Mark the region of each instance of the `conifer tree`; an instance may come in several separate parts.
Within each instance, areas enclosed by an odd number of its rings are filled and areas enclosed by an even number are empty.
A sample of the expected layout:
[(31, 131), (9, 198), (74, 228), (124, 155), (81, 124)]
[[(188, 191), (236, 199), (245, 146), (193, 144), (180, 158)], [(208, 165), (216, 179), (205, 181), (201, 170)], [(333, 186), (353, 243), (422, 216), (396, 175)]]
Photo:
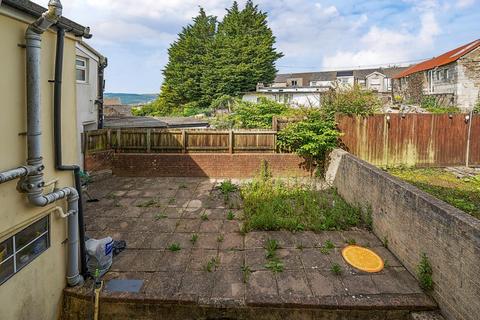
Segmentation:
[(160, 96), (157, 102), (160, 105), (161, 113), (168, 113), (181, 111), (185, 104), (189, 104), (199, 108), (204, 94), (201, 89), (201, 80), (203, 75), (208, 67), (205, 62), (207, 54), (207, 48), (211, 47), (211, 42), (213, 41), (216, 29), (216, 17), (208, 16), (202, 7), (200, 9), (199, 15), (193, 19), (193, 23), (183, 28), (179, 35), (177, 40), (173, 42), (168, 51), (169, 56), (169, 60), (163, 72), (164, 78)]
[(218, 27), (214, 40), (209, 50), (206, 59), (211, 67), (207, 69), (202, 82), (202, 87), (206, 100), (214, 99), (223, 95), (237, 96), (243, 92), (255, 90), (257, 83), (269, 83), (273, 81), (276, 73), (275, 62), (284, 55), (274, 48), (275, 38), (267, 23), (267, 14), (259, 10), (258, 6), (249, 0), (244, 9), (240, 10), (236, 1), (235, 1)]

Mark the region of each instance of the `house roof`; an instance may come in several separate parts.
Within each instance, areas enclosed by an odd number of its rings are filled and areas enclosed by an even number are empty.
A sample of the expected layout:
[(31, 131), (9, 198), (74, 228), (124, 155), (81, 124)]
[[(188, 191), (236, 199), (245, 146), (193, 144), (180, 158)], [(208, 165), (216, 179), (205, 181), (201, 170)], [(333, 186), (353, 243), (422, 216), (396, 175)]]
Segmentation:
[(352, 74), (356, 78), (360, 78), (364, 79), (368, 75), (374, 72), (379, 72), (391, 78), (409, 67), (386, 67), (384, 68), (379, 68), (361, 69), (351, 70), (329, 71), (315, 72), (301, 73), (279, 74), (275, 78), (274, 82), (278, 83), (282, 83), (286, 82), (290, 78), (301, 78), (304, 80), (304, 84), (313, 81), (335, 81), (338, 76), (347, 75), (351, 76)]
[[(0, 5), (3, 6), (5, 5), (29, 15), (35, 18), (40, 17), (47, 9), (44, 7), (30, 1), (26, 0), (4, 0), (0, 1)], [(56, 25), (63, 28), (67, 31), (72, 33), (76, 36), (87, 38), (91, 38), (90, 29), (89, 27), (85, 27), (77, 23), (62, 16), (59, 20)]]
[(153, 117), (133, 116), (121, 116), (117, 117), (105, 117), (104, 124), (104, 128), (166, 128), (169, 126), (164, 122), (159, 120)]
[(480, 47), (480, 39), (474, 41), (469, 43), (447, 52), (439, 56), (415, 65), (400, 73), (395, 76), (394, 78), (398, 79), (415, 73), (432, 69), (454, 62), (479, 47)]

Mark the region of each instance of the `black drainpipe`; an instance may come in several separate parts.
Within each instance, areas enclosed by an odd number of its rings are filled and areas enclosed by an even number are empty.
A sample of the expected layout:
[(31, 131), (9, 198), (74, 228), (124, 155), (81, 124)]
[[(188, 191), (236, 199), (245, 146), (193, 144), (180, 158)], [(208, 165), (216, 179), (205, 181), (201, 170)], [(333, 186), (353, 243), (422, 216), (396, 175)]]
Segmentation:
[(59, 26), (57, 29), (57, 38), (55, 64), (54, 95), (54, 137), (55, 159), (55, 169), (61, 171), (73, 171), (75, 180), (75, 187), (79, 193), (78, 210), (79, 233), (80, 247), (80, 255), (81, 269), (80, 273), (85, 277), (87, 276), (85, 240), (85, 231), (83, 207), (82, 189), (81, 182), (81, 168), (77, 165), (63, 165), (62, 160), (61, 117), (61, 105), (62, 85), (63, 63), (64, 42), (65, 30)]
[(94, 102), (97, 104), (98, 112), (98, 129), (103, 129), (104, 125), (104, 109), (103, 111), (104, 105), (104, 69), (107, 67), (108, 63), (107, 57), (102, 60), (99, 61), (98, 70), (98, 93), (97, 100)]

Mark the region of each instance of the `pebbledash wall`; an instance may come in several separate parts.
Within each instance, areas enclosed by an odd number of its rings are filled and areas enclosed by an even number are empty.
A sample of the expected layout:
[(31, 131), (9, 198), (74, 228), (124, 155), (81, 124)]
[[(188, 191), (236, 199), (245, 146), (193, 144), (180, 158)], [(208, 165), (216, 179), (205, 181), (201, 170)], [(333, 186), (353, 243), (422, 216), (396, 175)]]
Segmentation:
[(304, 159), (293, 154), (251, 153), (234, 154), (216, 153), (152, 154), (122, 153), (104, 152), (102, 153), (94, 153), (87, 156), (85, 163), (87, 170), (96, 171), (111, 169), (114, 175), (121, 176), (150, 177), (166, 177), (170, 176), (201, 177), (236, 178), (247, 178), (255, 176), (259, 171), (262, 160), (267, 161), (274, 176), (291, 176), (302, 177), (311, 175)]
[(412, 274), (416, 275), (416, 270), (422, 253), (426, 254), (433, 267), (434, 290), (432, 294), (446, 318), (452, 320), (464, 319), (469, 320), (480, 319), (480, 221), (409, 184), (404, 182), (342, 150), (338, 149), (332, 152), (330, 165), (327, 174), (327, 181), (337, 188), (341, 196), (351, 203), (372, 206), (373, 231), (381, 239), (387, 239), (389, 248)]

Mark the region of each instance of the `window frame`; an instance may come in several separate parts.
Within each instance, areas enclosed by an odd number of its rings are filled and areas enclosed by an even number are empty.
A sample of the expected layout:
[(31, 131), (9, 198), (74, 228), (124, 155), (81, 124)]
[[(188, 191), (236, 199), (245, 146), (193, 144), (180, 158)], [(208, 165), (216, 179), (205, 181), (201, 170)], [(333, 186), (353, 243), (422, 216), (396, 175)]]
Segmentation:
[[(80, 56), (76, 56), (75, 63), (75, 68), (76, 82), (79, 83), (85, 84), (88, 83), (88, 60), (90, 59)], [(85, 78), (86, 79), (82, 80), (77, 79), (77, 70), (81, 70), (84, 71), (85, 77)], [(83, 61), (85, 65), (81, 66), (77, 65), (77, 61)]]
[[(21, 270), (28, 265), (37, 258), (43, 253), (49, 249), (51, 245), (51, 226), (50, 215), (48, 214), (34, 221), (28, 225), (21, 229), (17, 231), (12, 235), (6, 238), (0, 242), (3, 243), (7, 241), (11, 241), (12, 249), (12, 253), (4, 258), (0, 262), (0, 266), (8, 261), (12, 258), (13, 264), (13, 273), (10, 274), (2, 280), (0, 278), (0, 286), (5, 283)], [(46, 229), (38, 235), (24, 244), (19, 248), (17, 248), (16, 237), (25, 230), (26, 230), (42, 220), (46, 220)], [(20, 258), (16, 255), (27, 248), (45, 236), (46, 238), (46, 246), (31, 259), (24, 264), (17, 260)]]

